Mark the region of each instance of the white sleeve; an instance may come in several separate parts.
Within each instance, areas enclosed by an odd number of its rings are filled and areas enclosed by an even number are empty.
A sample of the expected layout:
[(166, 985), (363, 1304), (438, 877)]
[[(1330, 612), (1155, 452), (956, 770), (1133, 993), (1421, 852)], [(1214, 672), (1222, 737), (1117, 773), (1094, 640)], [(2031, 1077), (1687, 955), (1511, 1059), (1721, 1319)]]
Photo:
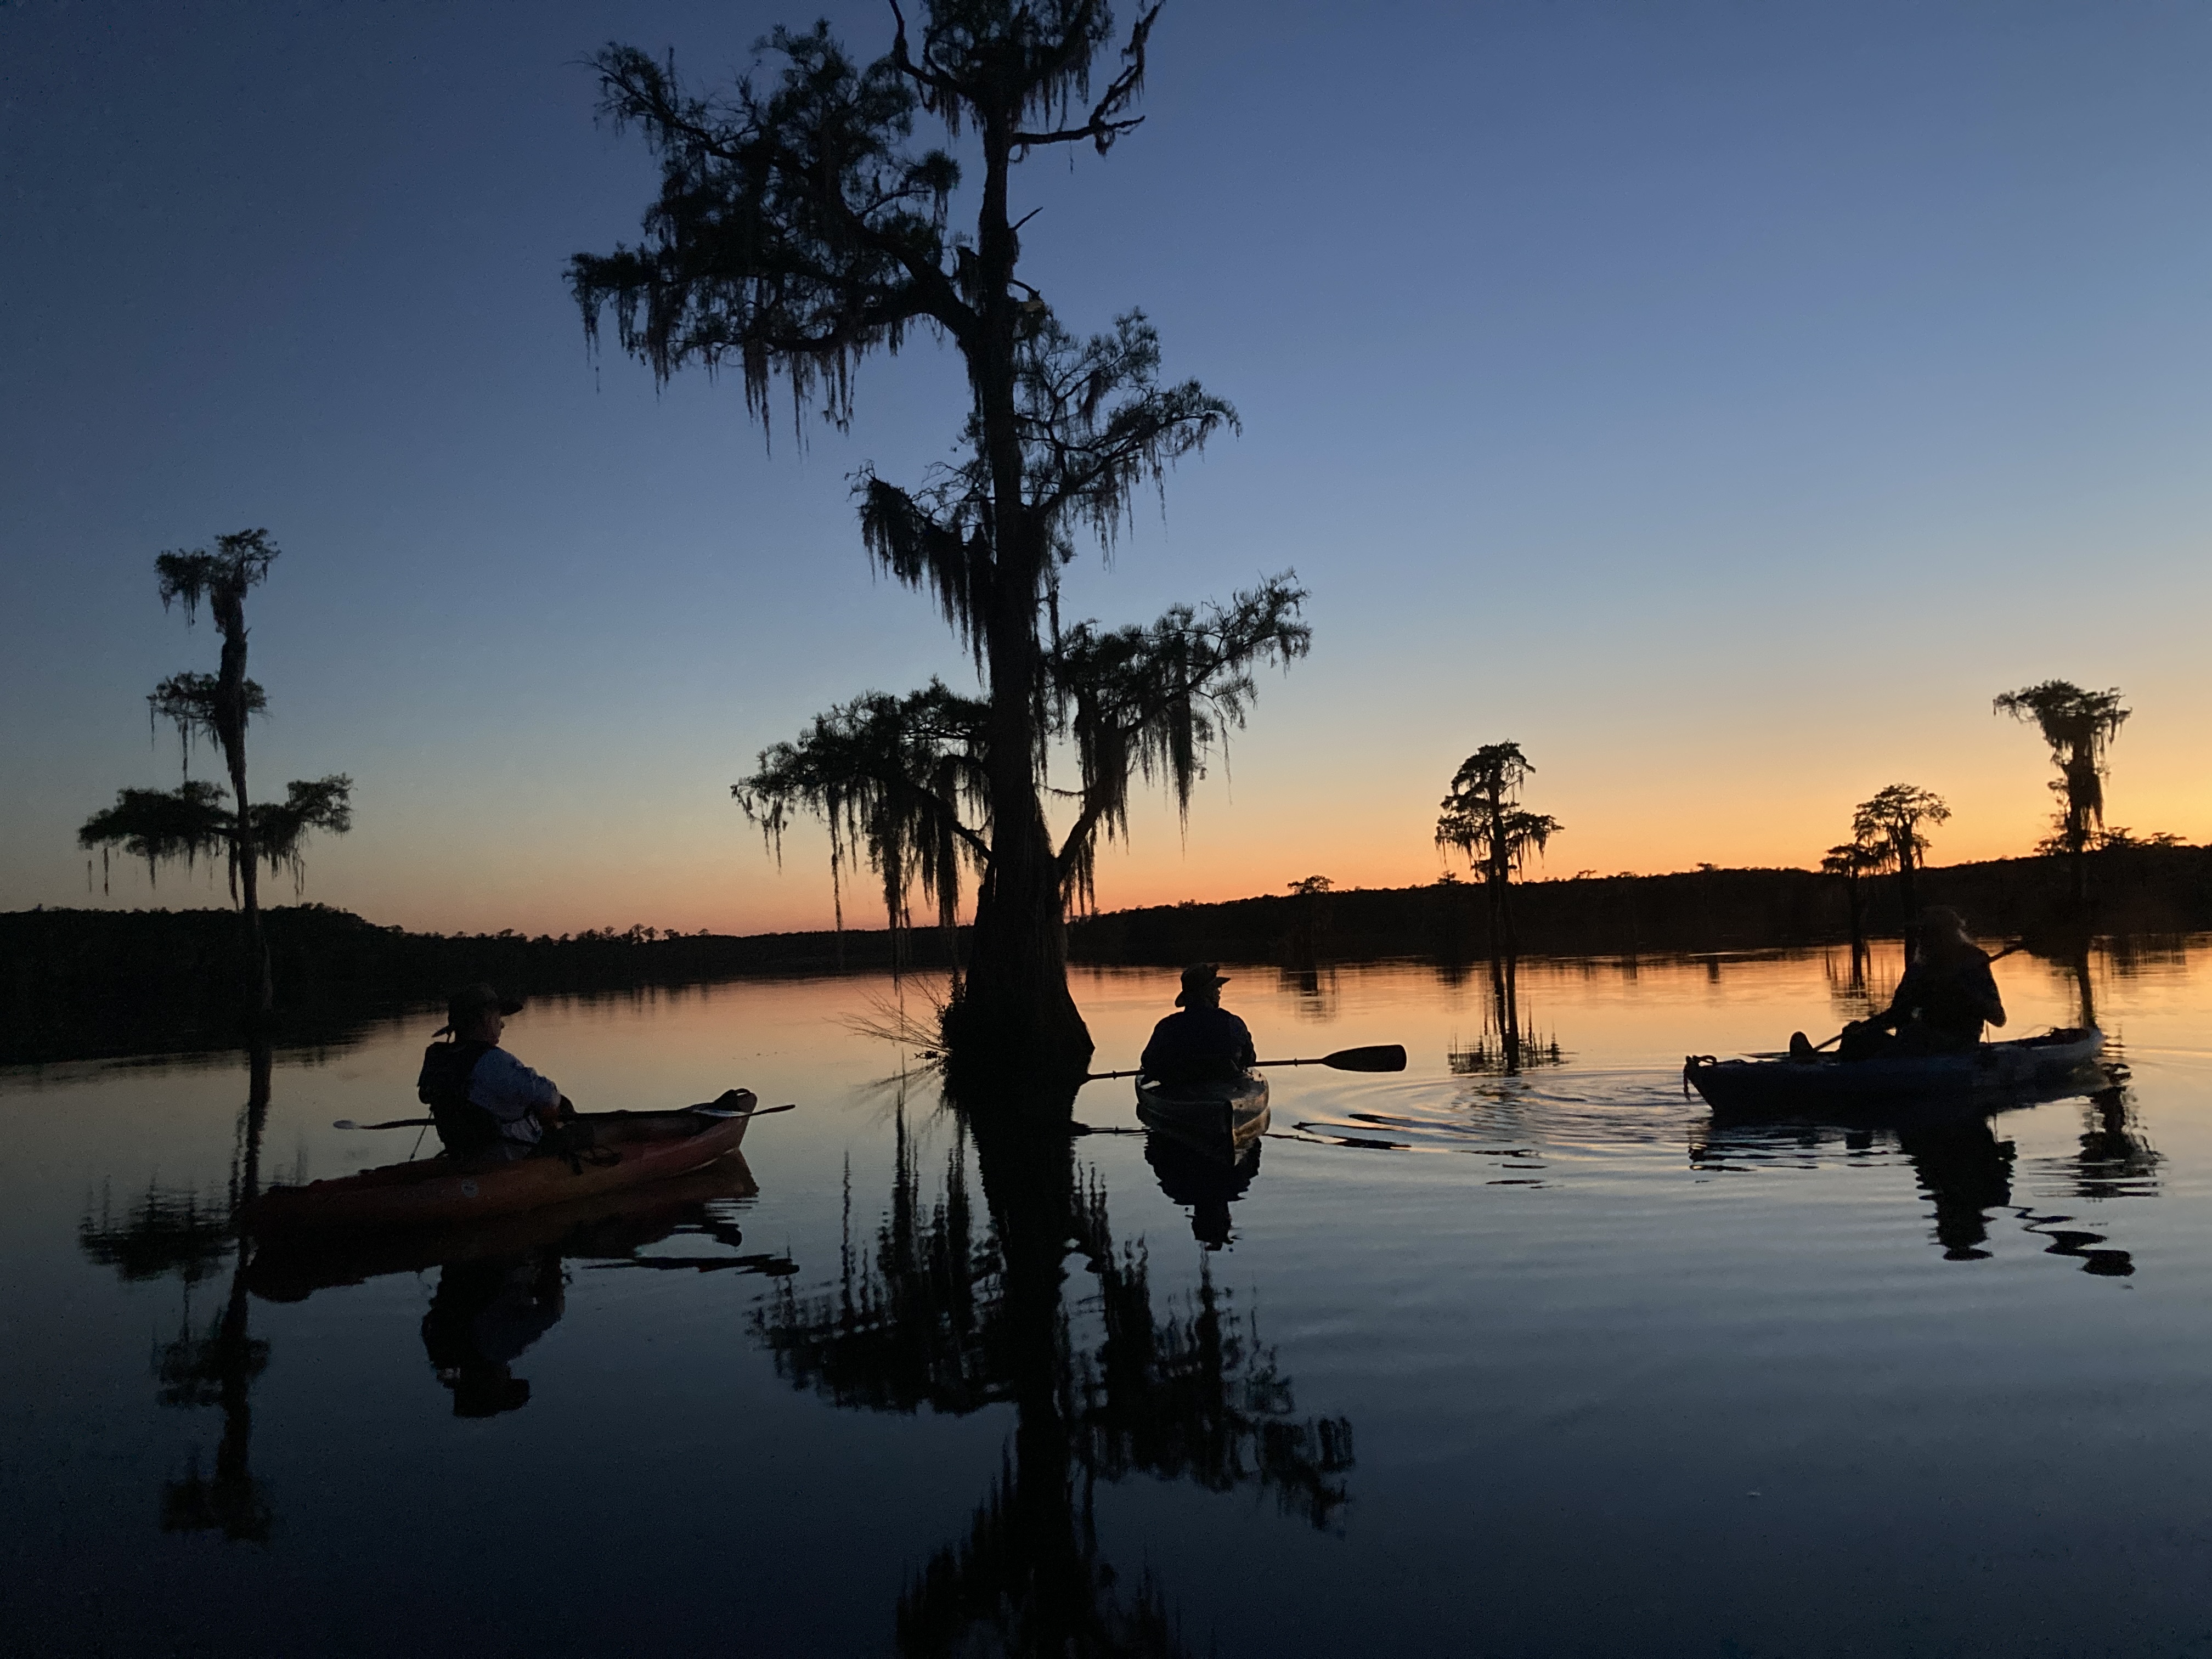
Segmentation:
[(502, 1049), (495, 1047), (481, 1058), (471, 1074), (469, 1100), (503, 1122), (513, 1122), (522, 1118), (532, 1109), (556, 1106), (561, 1097), (556, 1085)]

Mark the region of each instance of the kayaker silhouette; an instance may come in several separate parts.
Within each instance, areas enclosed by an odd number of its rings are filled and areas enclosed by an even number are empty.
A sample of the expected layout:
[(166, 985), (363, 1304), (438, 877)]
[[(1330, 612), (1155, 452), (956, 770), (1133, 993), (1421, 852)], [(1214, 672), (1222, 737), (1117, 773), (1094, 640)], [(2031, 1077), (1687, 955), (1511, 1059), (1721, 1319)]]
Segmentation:
[(453, 992), (448, 1000), (448, 1024), (433, 1036), (450, 1038), (428, 1046), (418, 1080), (418, 1098), (429, 1108), (447, 1154), (514, 1159), (546, 1150), (574, 1154), (582, 1126), (573, 1124), (574, 1107), (554, 1083), (500, 1048), (506, 1017), (521, 1011), (521, 999), (505, 997), (489, 984), (477, 983)]
[(511, 1364), (562, 1317), (565, 1306), (565, 1279), (559, 1249), (550, 1249), (520, 1256), (446, 1263), (420, 1330), (427, 1354), (441, 1383), (453, 1393), (454, 1415), (480, 1419), (520, 1408), (531, 1397), (529, 1382), (512, 1376)]
[(1139, 1061), (1146, 1077), (1170, 1086), (1235, 1077), (1255, 1064), (1256, 1055), (1250, 1033), (1242, 1019), (1220, 1006), (1220, 987), (1228, 982), (1213, 963), (1198, 963), (1187, 967), (1181, 975), (1182, 991), (1174, 1000), (1181, 1011), (1159, 1020)]
[[(1972, 1050), (1980, 1042), (1984, 1024), (2002, 1027), (2008, 1019), (1990, 967), (1991, 958), (1968, 937), (1962, 917), (1949, 907), (1934, 906), (1922, 912), (1914, 955), (1887, 1007), (1867, 1019), (1845, 1025), (1838, 1046), (1838, 1058), (1845, 1061), (1944, 1054)], [(1802, 1032), (1792, 1033), (1790, 1047), (1793, 1060), (1811, 1060), (1815, 1051)]]
[(1227, 1247), (1233, 1237), (1230, 1205), (1243, 1197), (1258, 1171), (1261, 1147), (1255, 1139), (1243, 1147), (1228, 1162), (1183, 1145), (1172, 1135), (1155, 1133), (1146, 1136), (1145, 1155), (1164, 1194), (1172, 1203), (1189, 1208), (1193, 1237), (1210, 1252)]

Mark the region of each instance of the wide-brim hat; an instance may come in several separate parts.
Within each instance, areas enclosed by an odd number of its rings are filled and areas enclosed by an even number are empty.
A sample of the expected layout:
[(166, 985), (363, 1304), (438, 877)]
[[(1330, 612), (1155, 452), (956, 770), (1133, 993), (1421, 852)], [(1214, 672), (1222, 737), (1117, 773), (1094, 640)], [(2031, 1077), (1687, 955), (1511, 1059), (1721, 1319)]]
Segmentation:
[(1187, 999), (1194, 990), (1208, 988), (1216, 989), (1230, 981), (1228, 977), (1219, 975), (1217, 963), (1200, 963), (1189, 965), (1183, 969), (1181, 976), (1182, 989), (1175, 1000), (1176, 1006), (1186, 1006)]
[(447, 998), (448, 1023), (457, 1024), (487, 1009), (495, 1008), (503, 1015), (512, 1015), (521, 1011), (524, 1003), (520, 998), (507, 996), (489, 983), (481, 982), (455, 989)]

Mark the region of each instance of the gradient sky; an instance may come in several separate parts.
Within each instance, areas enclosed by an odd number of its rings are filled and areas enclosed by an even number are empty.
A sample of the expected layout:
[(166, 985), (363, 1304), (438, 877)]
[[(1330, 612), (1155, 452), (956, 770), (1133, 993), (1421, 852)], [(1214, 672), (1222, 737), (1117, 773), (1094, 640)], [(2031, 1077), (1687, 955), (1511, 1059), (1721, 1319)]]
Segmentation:
[[(1076, 568), (1071, 610), (1118, 623), (1292, 566), (1312, 591), (1313, 653), (1262, 695), (1188, 821), (1152, 806), (1098, 868), (1104, 907), (1273, 890), (1311, 872), (1367, 886), (1433, 879), (1435, 802), (1469, 750), (1513, 738), (1537, 764), (1528, 802), (1565, 820), (1547, 872), (1810, 863), (1846, 832), (1851, 804), (1898, 780), (1949, 798), (1936, 861), (2023, 852), (2042, 830), (2049, 763), (2033, 733), (1991, 716), (1995, 692), (2052, 676), (2124, 690), (2136, 712), (2114, 750), (2113, 822), (2212, 838), (2204, 647), (2212, 507), (2212, 9), (2171, 4), (1170, 4), (1154, 35), (1144, 125), (1110, 155), (1046, 157), (1018, 173), (1028, 275), (1077, 329), (1141, 305), (1161, 327), (1168, 368), (1233, 399), (1244, 428), (1171, 477), (1114, 555)], [(0, 4), (0, 593), (10, 633), (0, 661), (0, 906), (213, 902), (208, 883), (117, 869), (110, 896), (89, 896), (74, 829), (122, 786), (175, 783), (175, 743), (149, 740), (143, 696), (165, 672), (214, 665), (215, 637), (157, 605), (154, 554), (265, 525), (286, 551), (252, 605), (253, 670), (272, 701), (251, 756), (258, 783), (349, 771), (357, 828), (310, 853), (307, 896), (418, 929), (825, 926), (824, 841), (794, 835), (780, 872), (726, 793), (758, 750), (836, 700), (965, 670), (929, 600), (870, 574), (847, 493), (860, 463), (909, 480), (955, 437), (964, 398), (956, 355), (924, 337), (863, 368), (852, 430), (748, 428), (738, 386), (589, 356), (560, 277), (567, 255), (633, 237), (656, 175), (641, 142), (595, 125), (588, 52), (620, 38), (710, 78), (744, 66), (756, 36), (817, 9), (765, 3), (17, 4)], [(889, 44), (888, 9), (838, 4), (829, 15), (864, 56)]]

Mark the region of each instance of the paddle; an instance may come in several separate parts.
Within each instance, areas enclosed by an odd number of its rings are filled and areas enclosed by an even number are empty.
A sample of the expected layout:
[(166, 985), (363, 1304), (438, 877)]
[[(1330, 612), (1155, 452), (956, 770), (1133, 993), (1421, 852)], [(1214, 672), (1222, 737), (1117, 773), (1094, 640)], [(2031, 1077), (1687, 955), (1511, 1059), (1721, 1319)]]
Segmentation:
[[(1992, 963), (2026, 948), (2023, 945), (2016, 944), (2008, 946), (1987, 958), (1989, 963)], [(1849, 1029), (1840, 1032), (1814, 1047), (1812, 1052), (1820, 1053), (1839, 1042)]]
[[(362, 1123), (347, 1118), (333, 1121), (333, 1128), (342, 1130), (380, 1130), (398, 1127), (432, 1125), (435, 1120), (427, 1117), (401, 1119), (374, 1123)], [(796, 1103), (756, 1109), (749, 1114), (720, 1109), (709, 1103), (681, 1109), (720, 1117), (744, 1115), (757, 1116), (795, 1109)]]
[[(1322, 1057), (1261, 1060), (1255, 1063), (1261, 1067), (1319, 1065), (1341, 1070), (1378, 1073), (1403, 1071), (1407, 1067), (1407, 1052), (1401, 1044), (1372, 1046), (1340, 1050)], [(1140, 1074), (1139, 1068), (1087, 1074), (1085, 1081), (1133, 1077)]]

